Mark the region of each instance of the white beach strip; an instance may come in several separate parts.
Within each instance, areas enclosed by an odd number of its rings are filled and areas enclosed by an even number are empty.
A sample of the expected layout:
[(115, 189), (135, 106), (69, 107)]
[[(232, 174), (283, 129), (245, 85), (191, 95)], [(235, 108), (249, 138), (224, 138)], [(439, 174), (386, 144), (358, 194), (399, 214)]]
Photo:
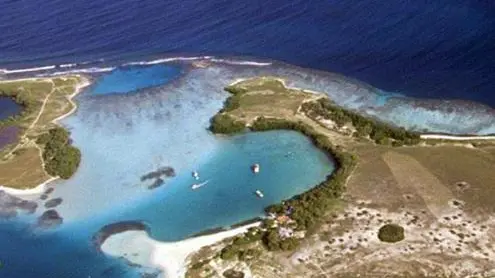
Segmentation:
[(421, 140), (422, 139), (432, 139), (451, 140), (460, 140), (458, 141), (467, 140), (495, 140), (495, 136), (491, 135), (485, 136), (460, 136), (450, 135), (432, 134), (424, 134), (420, 135)]
[[(161, 242), (150, 238), (145, 231), (130, 231), (124, 232), (110, 236), (101, 246), (101, 250), (107, 254), (117, 257), (123, 257), (133, 263), (149, 267), (157, 267), (161, 269), (167, 278), (184, 277), (186, 272), (187, 257), (205, 246), (208, 246), (228, 238), (245, 232), (251, 227), (259, 226), (261, 222), (257, 222), (251, 224), (214, 234), (196, 237), (176, 242)], [(136, 255), (137, 251), (140, 254)]]
[(33, 188), (27, 189), (18, 189), (1, 186), (0, 187), (0, 191), (3, 191), (2, 190), (11, 195), (18, 196), (38, 195), (42, 194), (45, 190), (47, 184), (57, 179), (57, 177), (52, 177), (50, 178), (44, 182)]

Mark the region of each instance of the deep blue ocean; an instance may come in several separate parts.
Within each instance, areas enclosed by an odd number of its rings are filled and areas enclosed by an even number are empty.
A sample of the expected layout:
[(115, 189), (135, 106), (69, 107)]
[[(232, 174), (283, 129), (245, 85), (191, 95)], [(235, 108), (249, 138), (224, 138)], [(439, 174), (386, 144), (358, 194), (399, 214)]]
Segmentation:
[(417, 97), (467, 99), (495, 106), (495, 2), (488, 0), (448, 0), (426, 1), (398, 0), (361, 0), (357, 1), (319, 0), (311, 1), (295, 0), (253, 1), (223, 0), (208, 1), (190, 0), (172, 0), (168, 1), (148, 0), (71, 1), (51, 0), (41, 2), (34, 0), (4, 0), (0, 10), (0, 68), (20, 68), (89, 61), (137, 60), (162, 55), (178, 56), (182, 54), (235, 55), (274, 59), (302, 66), (336, 72), (359, 79), (383, 90)]

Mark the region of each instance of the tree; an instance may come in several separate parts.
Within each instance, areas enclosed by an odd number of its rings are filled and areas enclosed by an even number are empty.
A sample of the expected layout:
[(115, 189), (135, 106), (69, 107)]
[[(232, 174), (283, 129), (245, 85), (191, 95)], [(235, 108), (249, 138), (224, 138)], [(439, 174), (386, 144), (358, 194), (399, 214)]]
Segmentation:
[(390, 243), (394, 243), (400, 241), (401, 241), (405, 238), (404, 233), (404, 229), (403, 227), (396, 224), (386, 224), (379, 229), (378, 233), (378, 237), (381, 241)]

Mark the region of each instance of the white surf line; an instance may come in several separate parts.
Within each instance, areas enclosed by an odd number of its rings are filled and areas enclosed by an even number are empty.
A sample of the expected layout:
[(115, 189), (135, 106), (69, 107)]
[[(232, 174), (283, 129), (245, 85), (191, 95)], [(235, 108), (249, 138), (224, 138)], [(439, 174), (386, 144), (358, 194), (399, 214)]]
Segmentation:
[(48, 70), (56, 68), (56, 66), (54, 65), (49, 65), (51, 66), (46, 66), (30, 68), (18, 69), (10, 69), (12, 70), (6, 69), (0, 69), (0, 73), (5, 74), (19, 73), (28, 72), (33, 72), (37, 71)]
[(432, 134), (424, 134), (420, 135), (421, 140), (422, 139), (429, 139), (450, 140), (461, 141), (476, 140), (495, 140), (495, 135), (479, 136), (460, 136), (452, 135)]
[[(198, 251), (203, 247), (211, 245), (226, 239), (246, 232), (249, 228), (259, 226), (261, 222), (258, 222), (214, 234), (196, 237), (176, 242), (160, 242), (149, 237), (145, 231), (129, 231), (116, 234), (109, 237), (101, 246), (101, 250), (107, 254), (117, 257), (123, 257), (132, 262), (139, 264), (151, 264), (150, 267), (159, 267), (164, 273), (166, 277), (184, 277), (187, 270), (187, 260), (189, 256)], [(141, 254), (134, 256), (135, 250), (140, 250)]]

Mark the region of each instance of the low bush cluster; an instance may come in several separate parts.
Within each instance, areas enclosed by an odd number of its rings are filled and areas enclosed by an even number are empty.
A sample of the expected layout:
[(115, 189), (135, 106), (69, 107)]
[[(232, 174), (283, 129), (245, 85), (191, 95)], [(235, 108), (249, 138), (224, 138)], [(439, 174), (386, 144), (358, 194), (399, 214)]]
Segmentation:
[(352, 123), (352, 124), (356, 130), (356, 136), (361, 137), (366, 137), (368, 136), (378, 144), (388, 144), (392, 142), (393, 146), (412, 145), (420, 143), (420, 137), (419, 133), (405, 130), (404, 128), (395, 127), (378, 121), (370, 119), (353, 112), (344, 109), (338, 106), (325, 97), (316, 101), (304, 103), (301, 108), (305, 114), (314, 119), (317, 117), (322, 117), (334, 121), (337, 126), (341, 127), (348, 123)]
[(386, 224), (379, 229), (378, 233), (378, 237), (381, 241), (391, 243), (393, 243), (401, 241), (405, 238), (404, 233), (404, 229), (403, 227), (396, 224)]
[(70, 144), (69, 132), (60, 127), (52, 129), (38, 137), (37, 143), (44, 146), (43, 157), (46, 172), (52, 176), (57, 176), (63, 179), (68, 179), (75, 173), (80, 163), (81, 155), (80, 150)]
[(217, 114), (211, 119), (210, 124), (210, 129), (213, 133), (222, 134), (232, 134), (240, 132), (244, 130), (246, 125), (245, 122), (238, 120), (234, 119), (233, 117), (226, 114)]

